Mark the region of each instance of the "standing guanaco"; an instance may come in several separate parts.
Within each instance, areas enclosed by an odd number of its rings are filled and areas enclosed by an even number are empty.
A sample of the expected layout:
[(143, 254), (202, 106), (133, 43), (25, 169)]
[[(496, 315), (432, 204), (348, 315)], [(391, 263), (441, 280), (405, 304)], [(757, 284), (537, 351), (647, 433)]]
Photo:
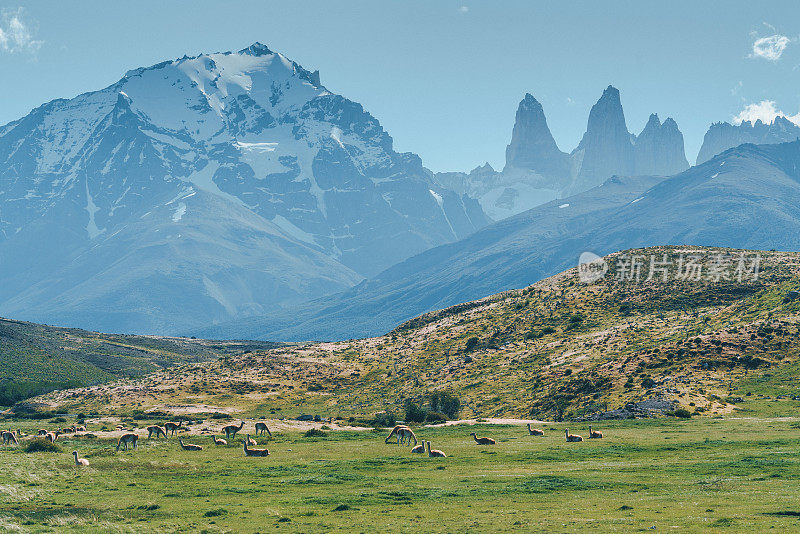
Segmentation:
[(266, 423), (262, 422), (257, 422), (255, 425), (256, 435), (262, 434), (265, 432), (269, 435), (270, 439), (272, 437), (271, 433)]
[(117, 445), (116, 450), (119, 451), (121, 446), (124, 445), (124, 450), (128, 451), (128, 445), (131, 444), (134, 449), (137, 448), (138, 435), (133, 433), (126, 433), (120, 437)]

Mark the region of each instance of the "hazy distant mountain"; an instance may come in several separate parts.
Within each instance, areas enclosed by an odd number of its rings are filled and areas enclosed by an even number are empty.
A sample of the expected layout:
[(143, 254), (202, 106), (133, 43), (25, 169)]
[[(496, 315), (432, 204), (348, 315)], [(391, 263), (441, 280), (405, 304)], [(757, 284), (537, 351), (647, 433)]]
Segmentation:
[(495, 220), (500, 220), (552, 200), (589, 190), (615, 175), (669, 175), (686, 170), (689, 166), (685, 156), (683, 136), (674, 120), (669, 118), (662, 124), (657, 115), (653, 114), (639, 137), (630, 134), (627, 128), (618, 90), (610, 85), (590, 111), (586, 131), (578, 147), (569, 154), (562, 152), (553, 139), (541, 105), (532, 95), (526, 94), (518, 108), (511, 142), (506, 149), (506, 165), (500, 173), (484, 166), (467, 173), (438, 173), (435, 178), (443, 185), (477, 198), (487, 214)]
[(362, 106), (324, 88), (318, 75), (258, 43), (238, 52), (186, 57), (131, 71), (109, 88), (47, 103), (21, 119), (0, 127), (0, 312), (4, 315), (50, 323), (64, 323), (109, 331), (170, 332), (248, 315), (267, 313), (280, 306), (339, 291), (411, 255), (470, 234), (488, 221), (477, 202), (438, 185), (416, 154), (394, 152), (391, 138)]
[(480, 298), (506, 289), (522, 287), (576, 264), (582, 251), (591, 251), (601, 255), (628, 248), (672, 244), (685, 244), (757, 249), (797, 250), (800, 246), (800, 142), (764, 146), (744, 145), (726, 152), (708, 162), (666, 179), (654, 177), (614, 178), (590, 191), (549, 203), (487, 227), (462, 241), (434, 248), (397, 265), (347, 291), (309, 303), (288, 313), (257, 318), (202, 331), (203, 335), (280, 340), (341, 339), (384, 333), (403, 321), (421, 313)]
[(774, 119), (772, 123), (766, 124), (759, 120), (754, 123), (745, 121), (738, 125), (733, 125), (727, 122), (721, 122), (712, 124), (704, 137), (703, 143), (697, 157), (697, 164), (703, 163), (719, 153), (744, 143), (763, 144), (770, 144), (794, 141), (800, 138), (800, 127), (784, 117), (780, 116)]

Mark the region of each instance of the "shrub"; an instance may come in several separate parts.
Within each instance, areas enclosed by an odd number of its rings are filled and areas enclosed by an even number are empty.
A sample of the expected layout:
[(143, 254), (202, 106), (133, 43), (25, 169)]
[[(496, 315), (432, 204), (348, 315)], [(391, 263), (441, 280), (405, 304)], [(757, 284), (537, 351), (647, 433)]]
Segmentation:
[(551, 334), (556, 332), (555, 328), (551, 326), (546, 326), (548, 327), (544, 327), (541, 331), (542, 334), (545, 335)]
[(691, 412), (684, 408), (678, 408), (672, 412), (668, 412), (668, 415), (671, 415), (675, 417), (688, 419), (692, 416)]
[(25, 449), (25, 453), (44, 452), (62, 452), (61, 447), (57, 444), (46, 440), (41, 438), (36, 438), (28, 443)]
[(477, 347), (479, 341), (478, 338), (473, 336), (469, 338), (466, 342), (465, 349), (463, 349), (467, 352), (469, 352), (473, 350)]
[(461, 407), (460, 399), (451, 391), (437, 391), (439, 392), (434, 392), (429, 395), (431, 409), (435, 412), (439, 412), (446, 415), (449, 419), (455, 419), (460, 411)]
[(443, 423), (447, 421), (447, 416), (441, 413), (433, 411), (426, 412), (425, 422), (432, 423)]
[(372, 423), (376, 426), (387, 427), (394, 427), (396, 424), (396, 417), (394, 413), (389, 411), (376, 414), (376, 415)]
[(228, 510), (223, 508), (219, 508), (219, 509), (210, 510), (204, 513), (204, 517), (216, 517), (226, 515), (228, 514)]
[(314, 428), (310, 429), (304, 433), (304, 437), (323, 437), (327, 434), (326, 433), (319, 429)]
[(405, 420), (408, 422), (414, 422), (421, 423), (425, 421), (426, 417), (426, 410), (413, 401), (409, 399), (407, 399), (404, 404), (405, 414)]

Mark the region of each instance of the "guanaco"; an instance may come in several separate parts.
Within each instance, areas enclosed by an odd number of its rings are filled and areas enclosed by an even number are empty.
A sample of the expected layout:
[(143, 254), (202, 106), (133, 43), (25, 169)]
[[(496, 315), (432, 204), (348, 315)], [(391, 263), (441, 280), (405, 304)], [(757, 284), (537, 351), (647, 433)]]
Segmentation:
[(240, 425), (229, 425), (222, 428), (222, 432), (225, 433), (227, 439), (229, 440), (235, 438), (236, 434), (243, 429), (244, 425), (244, 421), (241, 421)]
[(157, 439), (160, 436), (167, 438), (166, 430), (160, 426), (157, 425), (147, 426), (148, 435), (148, 439), (151, 439), (154, 434)]
[(265, 422), (257, 422), (255, 425), (256, 435), (262, 434), (265, 432), (269, 435), (270, 439), (272, 436), (270, 431)]
[(131, 444), (134, 449), (137, 448), (138, 436), (137, 434), (130, 433), (126, 433), (120, 437), (117, 445), (116, 450), (119, 451), (121, 446), (124, 445), (124, 450), (128, 451), (128, 445)]
[[(244, 451), (246, 456), (259, 457), (265, 457), (269, 455), (269, 449), (257, 449), (249, 448), (248, 444), (246, 440), (241, 440), (244, 447)], [(250, 439), (250, 435), (247, 435), (247, 438)]]
[(426, 452), (425, 445), (425, 440), (422, 440), (421, 444), (416, 446), (412, 448), (410, 452), (413, 453), (424, 453)]
[(212, 435), (213, 441), (215, 445), (227, 445), (228, 443), (225, 439), (219, 438), (215, 437), (217, 436)]
[(428, 452), (428, 456), (431, 457), (437, 457), (446, 458), (446, 454), (439, 450), (433, 449), (433, 451), (430, 447), (430, 441), (426, 441), (426, 445)]
[(475, 432), (474, 432), (470, 434), (478, 444), (485, 445), (493, 445), (497, 443), (494, 439), (486, 437), (478, 437)]
[(544, 435), (544, 431), (540, 429), (532, 429), (530, 423), (528, 423), (527, 426), (529, 434), (529, 435), (538, 436), (542, 436)]
[(87, 459), (78, 457), (78, 453), (77, 451), (73, 451), (74, 459), (75, 457), (75, 462), (76, 466), (89, 466), (89, 462)]
[(170, 434), (174, 436), (177, 431), (182, 425), (183, 421), (181, 421), (177, 423), (173, 422), (167, 422), (163, 425), (166, 432), (166, 434)]
[(17, 446), (18, 442), (15, 433), (12, 431), (3, 431), (1, 435), (3, 441), (3, 445), (7, 445), (11, 443)]
[(569, 429), (565, 430), (566, 441), (569, 442), (582, 442), (583, 438), (579, 435), (570, 434), (568, 430)]
[(200, 451), (204, 448), (202, 446), (194, 444), (185, 444), (182, 442), (182, 438), (179, 438), (179, 443), (181, 447), (183, 450), (192, 451)]
[(599, 431), (593, 431), (591, 426), (589, 426), (589, 438), (592, 439), (599, 439), (603, 438), (603, 433)]

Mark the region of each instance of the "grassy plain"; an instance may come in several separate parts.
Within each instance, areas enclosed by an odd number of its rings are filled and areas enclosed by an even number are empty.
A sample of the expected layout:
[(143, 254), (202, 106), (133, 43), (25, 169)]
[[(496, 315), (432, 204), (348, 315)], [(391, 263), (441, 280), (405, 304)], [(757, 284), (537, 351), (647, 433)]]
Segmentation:
[[(324, 437), (307, 437), (299, 432), (276, 433), (267, 458), (245, 458), (239, 444), (215, 448), (208, 436), (189, 436), (188, 441), (204, 445), (202, 452), (181, 451), (176, 440), (141, 440), (138, 450), (116, 452), (110, 440), (65, 437), (61, 453), (25, 453), (22, 446), (0, 449), (0, 461), (4, 464), (0, 493), (0, 530), (23, 532), (365, 532), (427, 532), (510, 531), (514, 532), (645, 531), (696, 532), (700, 531), (763, 532), (773, 528), (781, 532), (800, 530), (800, 425), (794, 418), (669, 418), (604, 422), (604, 439), (565, 443), (564, 429), (587, 436), (586, 423), (545, 424), (545, 437), (531, 437), (522, 426), (478, 424), (416, 429), (419, 439), (429, 439), (449, 457), (440, 459), (410, 453), (408, 448), (382, 442), (386, 433), (369, 431), (328, 431)], [(468, 435), (473, 430), (498, 440), (495, 446), (479, 446)], [(75, 467), (70, 453), (73, 449), (92, 463), (89, 467)]]

